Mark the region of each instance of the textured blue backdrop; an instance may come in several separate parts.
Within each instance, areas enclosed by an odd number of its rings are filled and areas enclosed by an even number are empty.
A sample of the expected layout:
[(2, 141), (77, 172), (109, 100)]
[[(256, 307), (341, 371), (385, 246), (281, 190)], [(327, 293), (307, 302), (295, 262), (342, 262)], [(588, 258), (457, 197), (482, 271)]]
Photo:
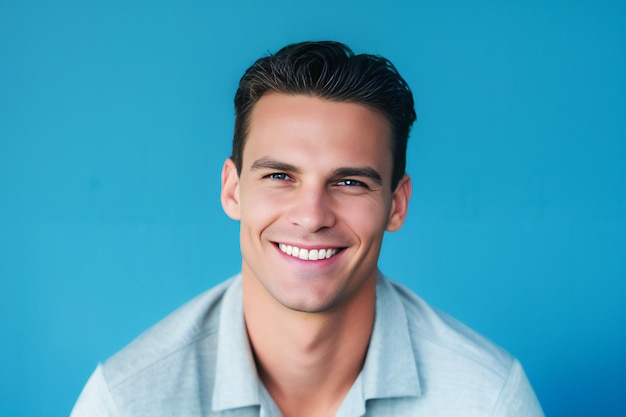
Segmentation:
[(233, 119), (232, 100), (239, 76), (256, 57), (294, 41), (335, 38), (361, 52), (379, 53), (393, 60), (414, 90), (419, 120), (411, 137), (408, 169), (415, 183), (409, 221), (401, 232), (387, 236), (381, 266), (387, 274), (409, 285), (426, 299), (497, 341), (521, 359), (548, 416), (624, 416), (626, 412), (626, 121), (626, 3), (620, 0), (558, 1), (365, 1), (266, 2), (242, 1), (0, 1), (0, 416), (66, 416), (94, 366), (183, 302), (239, 270), (238, 227), (222, 213), (218, 198), (220, 165), (229, 152)]

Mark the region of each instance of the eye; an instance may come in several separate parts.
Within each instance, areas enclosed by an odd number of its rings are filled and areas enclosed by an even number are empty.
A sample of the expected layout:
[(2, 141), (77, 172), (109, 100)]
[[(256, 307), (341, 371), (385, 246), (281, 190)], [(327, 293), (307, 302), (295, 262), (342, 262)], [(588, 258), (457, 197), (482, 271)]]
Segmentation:
[(368, 187), (364, 182), (356, 180), (350, 179), (346, 179), (344, 180), (338, 181), (337, 184), (341, 186), (354, 187), (361, 187), (368, 188)]
[(277, 173), (273, 173), (266, 175), (266, 178), (274, 179), (275, 180), (279, 180), (283, 181), (291, 179), (287, 174), (278, 172)]

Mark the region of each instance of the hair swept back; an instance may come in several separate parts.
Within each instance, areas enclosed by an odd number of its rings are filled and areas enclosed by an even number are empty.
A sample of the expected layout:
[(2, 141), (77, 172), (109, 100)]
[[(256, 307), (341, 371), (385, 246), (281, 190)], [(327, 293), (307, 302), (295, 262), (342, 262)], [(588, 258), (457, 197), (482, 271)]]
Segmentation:
[(242, 156), (249, 127), (250, 115), (255, 104), (265, 93), (272, 92), (294, 95), (302, 94), (339, 102), (347, 102), (361, 104), (381, 113), (390, 123), (392, 134), (390, 144), (393, 157), (392, 189), (395, 189), (405, 172), (407, 143), (410, 130), (416, 118), (412, 93), (407, 84), (390, 61), (380, 56), (365, 54), (356, 54), (344, 44), (331, 41), (305, 42), (288, 45), (275, 54), (260, 58), (247, 70), (241, 79), (234, 100), (236, 113), (232, 152), (231, 156), (240, 175), (242, 167)]

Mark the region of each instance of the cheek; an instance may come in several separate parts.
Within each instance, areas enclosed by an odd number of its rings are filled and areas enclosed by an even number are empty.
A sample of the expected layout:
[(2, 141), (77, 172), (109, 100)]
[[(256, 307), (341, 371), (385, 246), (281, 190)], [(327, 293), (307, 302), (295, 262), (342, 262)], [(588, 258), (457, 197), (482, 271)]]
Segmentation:
[(357, 203), (345, 204), (341, 209), (343, 222), (362, 240), (375, 240), (382, 237), (387, 223), (389, 212), (388, 208), (383, 204), (376, 200), (364, 200)]
[(277, 218), (280, 214), (281, 205), (279, 199), (274, 196), (270, 193), (259, 191), (252, 191), (254, 192), (242, 193), (241, 208), (242, 206), (241, 219), (241, 226), (247, 228), (264, 228)]

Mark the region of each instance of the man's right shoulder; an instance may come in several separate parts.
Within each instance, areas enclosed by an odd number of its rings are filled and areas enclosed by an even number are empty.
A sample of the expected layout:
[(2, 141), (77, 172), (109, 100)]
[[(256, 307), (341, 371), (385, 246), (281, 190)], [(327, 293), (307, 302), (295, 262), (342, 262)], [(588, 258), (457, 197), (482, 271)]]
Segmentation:
[[(194, 298), (154, 325), (113, 356), (97, 367), (82, 391), (72, 412), (71, 417), (132, 415), (141, 416), (163, 416), (163, 410), (184, 410), (184, 415), (195, 416), (205, 415), (202, 392), (211, 392), (216, 365), (218, 337), (224, 297), (230, 293), (240, 291), (240, 276), (235, 276)], [(238, 297), (238, 293), (231, 296)]]
[(219, 328), (219, 314), (223, 296), (230, 287), (238, 284), (239, 276), (235, 276), (200, 294), (177, 309), (151, 327), (106, 361), (102, 366), (103, 373), (110, 386), (114, 386), (119, 382), (129, 379), (160, 362), (197, 343), (201, 340), (216, 336)]

